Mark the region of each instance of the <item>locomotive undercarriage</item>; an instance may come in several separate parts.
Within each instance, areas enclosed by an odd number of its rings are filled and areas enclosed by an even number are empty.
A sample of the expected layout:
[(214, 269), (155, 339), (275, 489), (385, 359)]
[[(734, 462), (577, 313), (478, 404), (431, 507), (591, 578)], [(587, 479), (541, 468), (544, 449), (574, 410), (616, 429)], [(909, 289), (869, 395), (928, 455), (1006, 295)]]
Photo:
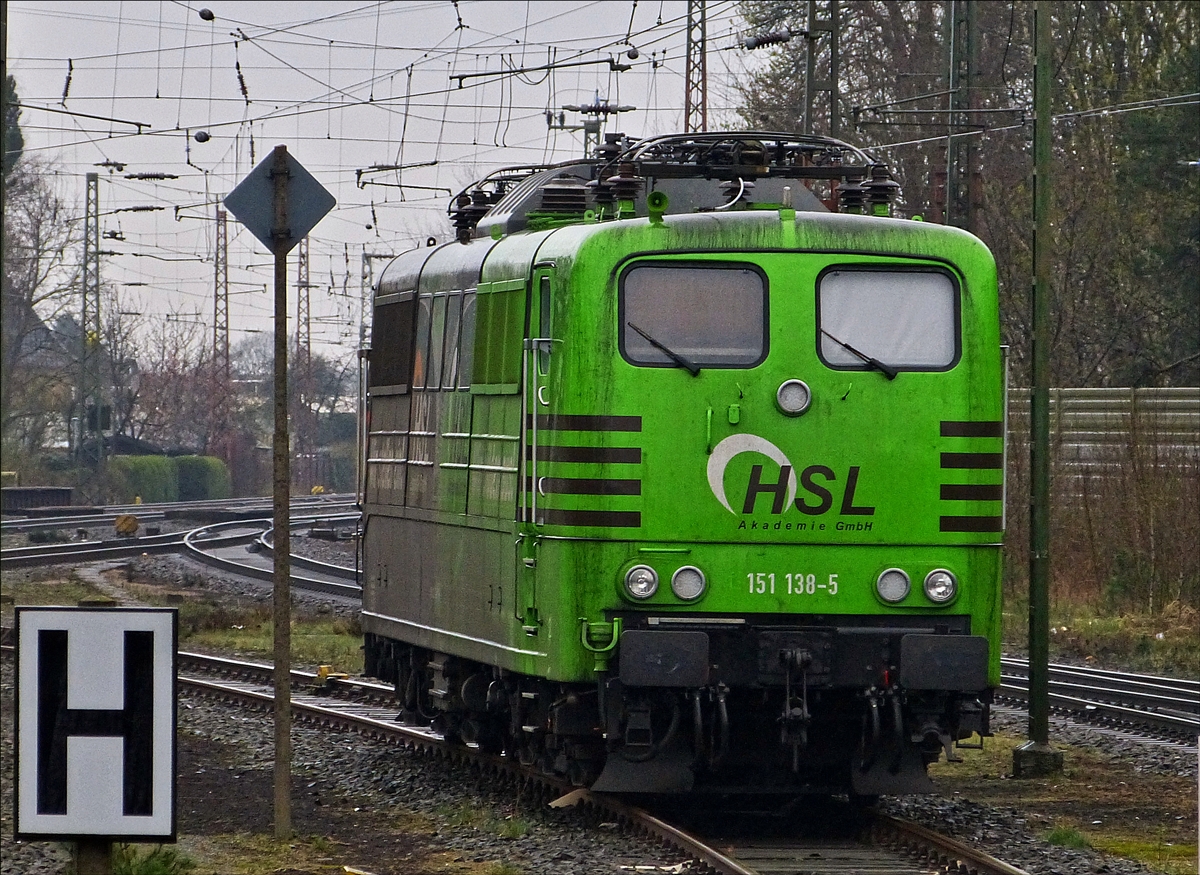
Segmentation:
[(604, 672), (594, 684), (566, 684), (523, 675), (368, 634), (366, 672), (395, 684), (402, 722), (430, 726), (452, 742), (477, 744), (485, 751), (507, 754), (528, 765), (604, 792), (849, 793), (862, 797), (928, 792), (931, 788), (924, 769), (943, 755), (956, 760), (955, 747), (973, 735), (988, 736), (990, 691), (907, 690), (886, 674), (881, 683), (852, 688), (831, 687), (808, 651), (784, 648), (775, 655), (784, 669), (778, 683), (728, 684), (721, 680), (691, 688), (628, 684), (615, 672)]

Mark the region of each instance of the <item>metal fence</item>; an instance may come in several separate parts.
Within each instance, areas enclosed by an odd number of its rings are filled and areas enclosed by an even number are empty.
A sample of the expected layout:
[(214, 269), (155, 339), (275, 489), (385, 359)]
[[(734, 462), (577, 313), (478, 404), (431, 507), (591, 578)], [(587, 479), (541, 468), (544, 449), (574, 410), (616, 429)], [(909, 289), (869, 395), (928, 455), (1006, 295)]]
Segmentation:
[[(1056, 464), (1068, 470), (1086, 468), (1094, 471), (1122, 464), (1136, 452), (1143, 461), (1192, 468), (1200, 464), (1200, 387), (1180, 388), (1142, 388), (1050, 389), (1051, 452)], [(1009, 450), (1027, 446), (1030, 423), (1030, 389), (1009, 389)]]

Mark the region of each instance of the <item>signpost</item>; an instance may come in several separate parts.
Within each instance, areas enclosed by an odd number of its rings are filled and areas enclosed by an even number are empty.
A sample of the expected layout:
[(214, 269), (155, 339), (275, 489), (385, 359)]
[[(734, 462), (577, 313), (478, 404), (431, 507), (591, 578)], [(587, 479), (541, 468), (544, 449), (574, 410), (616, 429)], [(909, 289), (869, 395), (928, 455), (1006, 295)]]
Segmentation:
[(111, 871), (111, 846), (114, 841), (175, 842), (176, 687), (177, 613), (174, 609), (17, 607), (16, 761), (15, 834), (21, 840), (75, 840), (78, 875), (108, 875)]
[(290, 593), (290, 452), (287, 422), (287, 254), (334, 207), (336, 200), (284, 147), (279, 145), (225, 198), (224, 206), (274, 254), (275, 282), (274, 431), (273, 439), (274, 569), (273, 613), (274, 617), (274, 693), (275, 743), (274, 802), (275, 835), (279, 839), (291, 839), (291, 826)]

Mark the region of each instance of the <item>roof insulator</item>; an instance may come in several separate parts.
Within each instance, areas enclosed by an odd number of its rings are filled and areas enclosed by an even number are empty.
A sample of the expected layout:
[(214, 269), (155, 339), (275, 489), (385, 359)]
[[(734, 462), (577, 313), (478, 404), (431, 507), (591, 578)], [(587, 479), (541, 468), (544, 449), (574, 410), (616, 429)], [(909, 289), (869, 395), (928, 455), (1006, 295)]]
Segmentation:
[(870, 180), (862, 184), (867, 191), (867, 198), (871, 206), (872, 214), (878, 216), (889, 216), (891, 205), (899, 193), (901, 186), (891, 178), (889, 167), (885, 164), (876, 164), (871, 167)]
[(618, 201), (625, 200), (631, 201), (636, 198), (645, 181), (642, 177), (638, 176), (635, 165), (630, 162), (622, 162), (618, 168), (618, 174), (606, 180), (607, 184), (612, 187), (614, 195)]
[(838, 185), (837, 190), (841, 212), (852, 214), (863, 214), (867, 196), (867, 190), (862, 183), (861, 171), (857, 172), (847, 171), (846, 180)]

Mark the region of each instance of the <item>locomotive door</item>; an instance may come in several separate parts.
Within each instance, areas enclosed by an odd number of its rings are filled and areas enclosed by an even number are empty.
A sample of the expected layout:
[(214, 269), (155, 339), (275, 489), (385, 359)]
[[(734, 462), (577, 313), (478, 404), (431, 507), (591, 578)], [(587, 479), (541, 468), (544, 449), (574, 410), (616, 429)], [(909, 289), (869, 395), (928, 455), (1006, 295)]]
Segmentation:
[(549, 379), (552, 350), (551, 327), (551, 272), (553, 264), (535, 265), (528, 309), (528, 329), (523, 351), (522, 384), (522, 421), (523, 435), (519, 483), (521, 494), (518, 523), (515, 614), (527, 635), (536, 635), (541, 623), (538, 611), (537, 590), (538, 549), (544, 525), (544, 508), (540, 506), (546, 463), (549, 455), (542, 439), (543, 426), (551, 410)]

